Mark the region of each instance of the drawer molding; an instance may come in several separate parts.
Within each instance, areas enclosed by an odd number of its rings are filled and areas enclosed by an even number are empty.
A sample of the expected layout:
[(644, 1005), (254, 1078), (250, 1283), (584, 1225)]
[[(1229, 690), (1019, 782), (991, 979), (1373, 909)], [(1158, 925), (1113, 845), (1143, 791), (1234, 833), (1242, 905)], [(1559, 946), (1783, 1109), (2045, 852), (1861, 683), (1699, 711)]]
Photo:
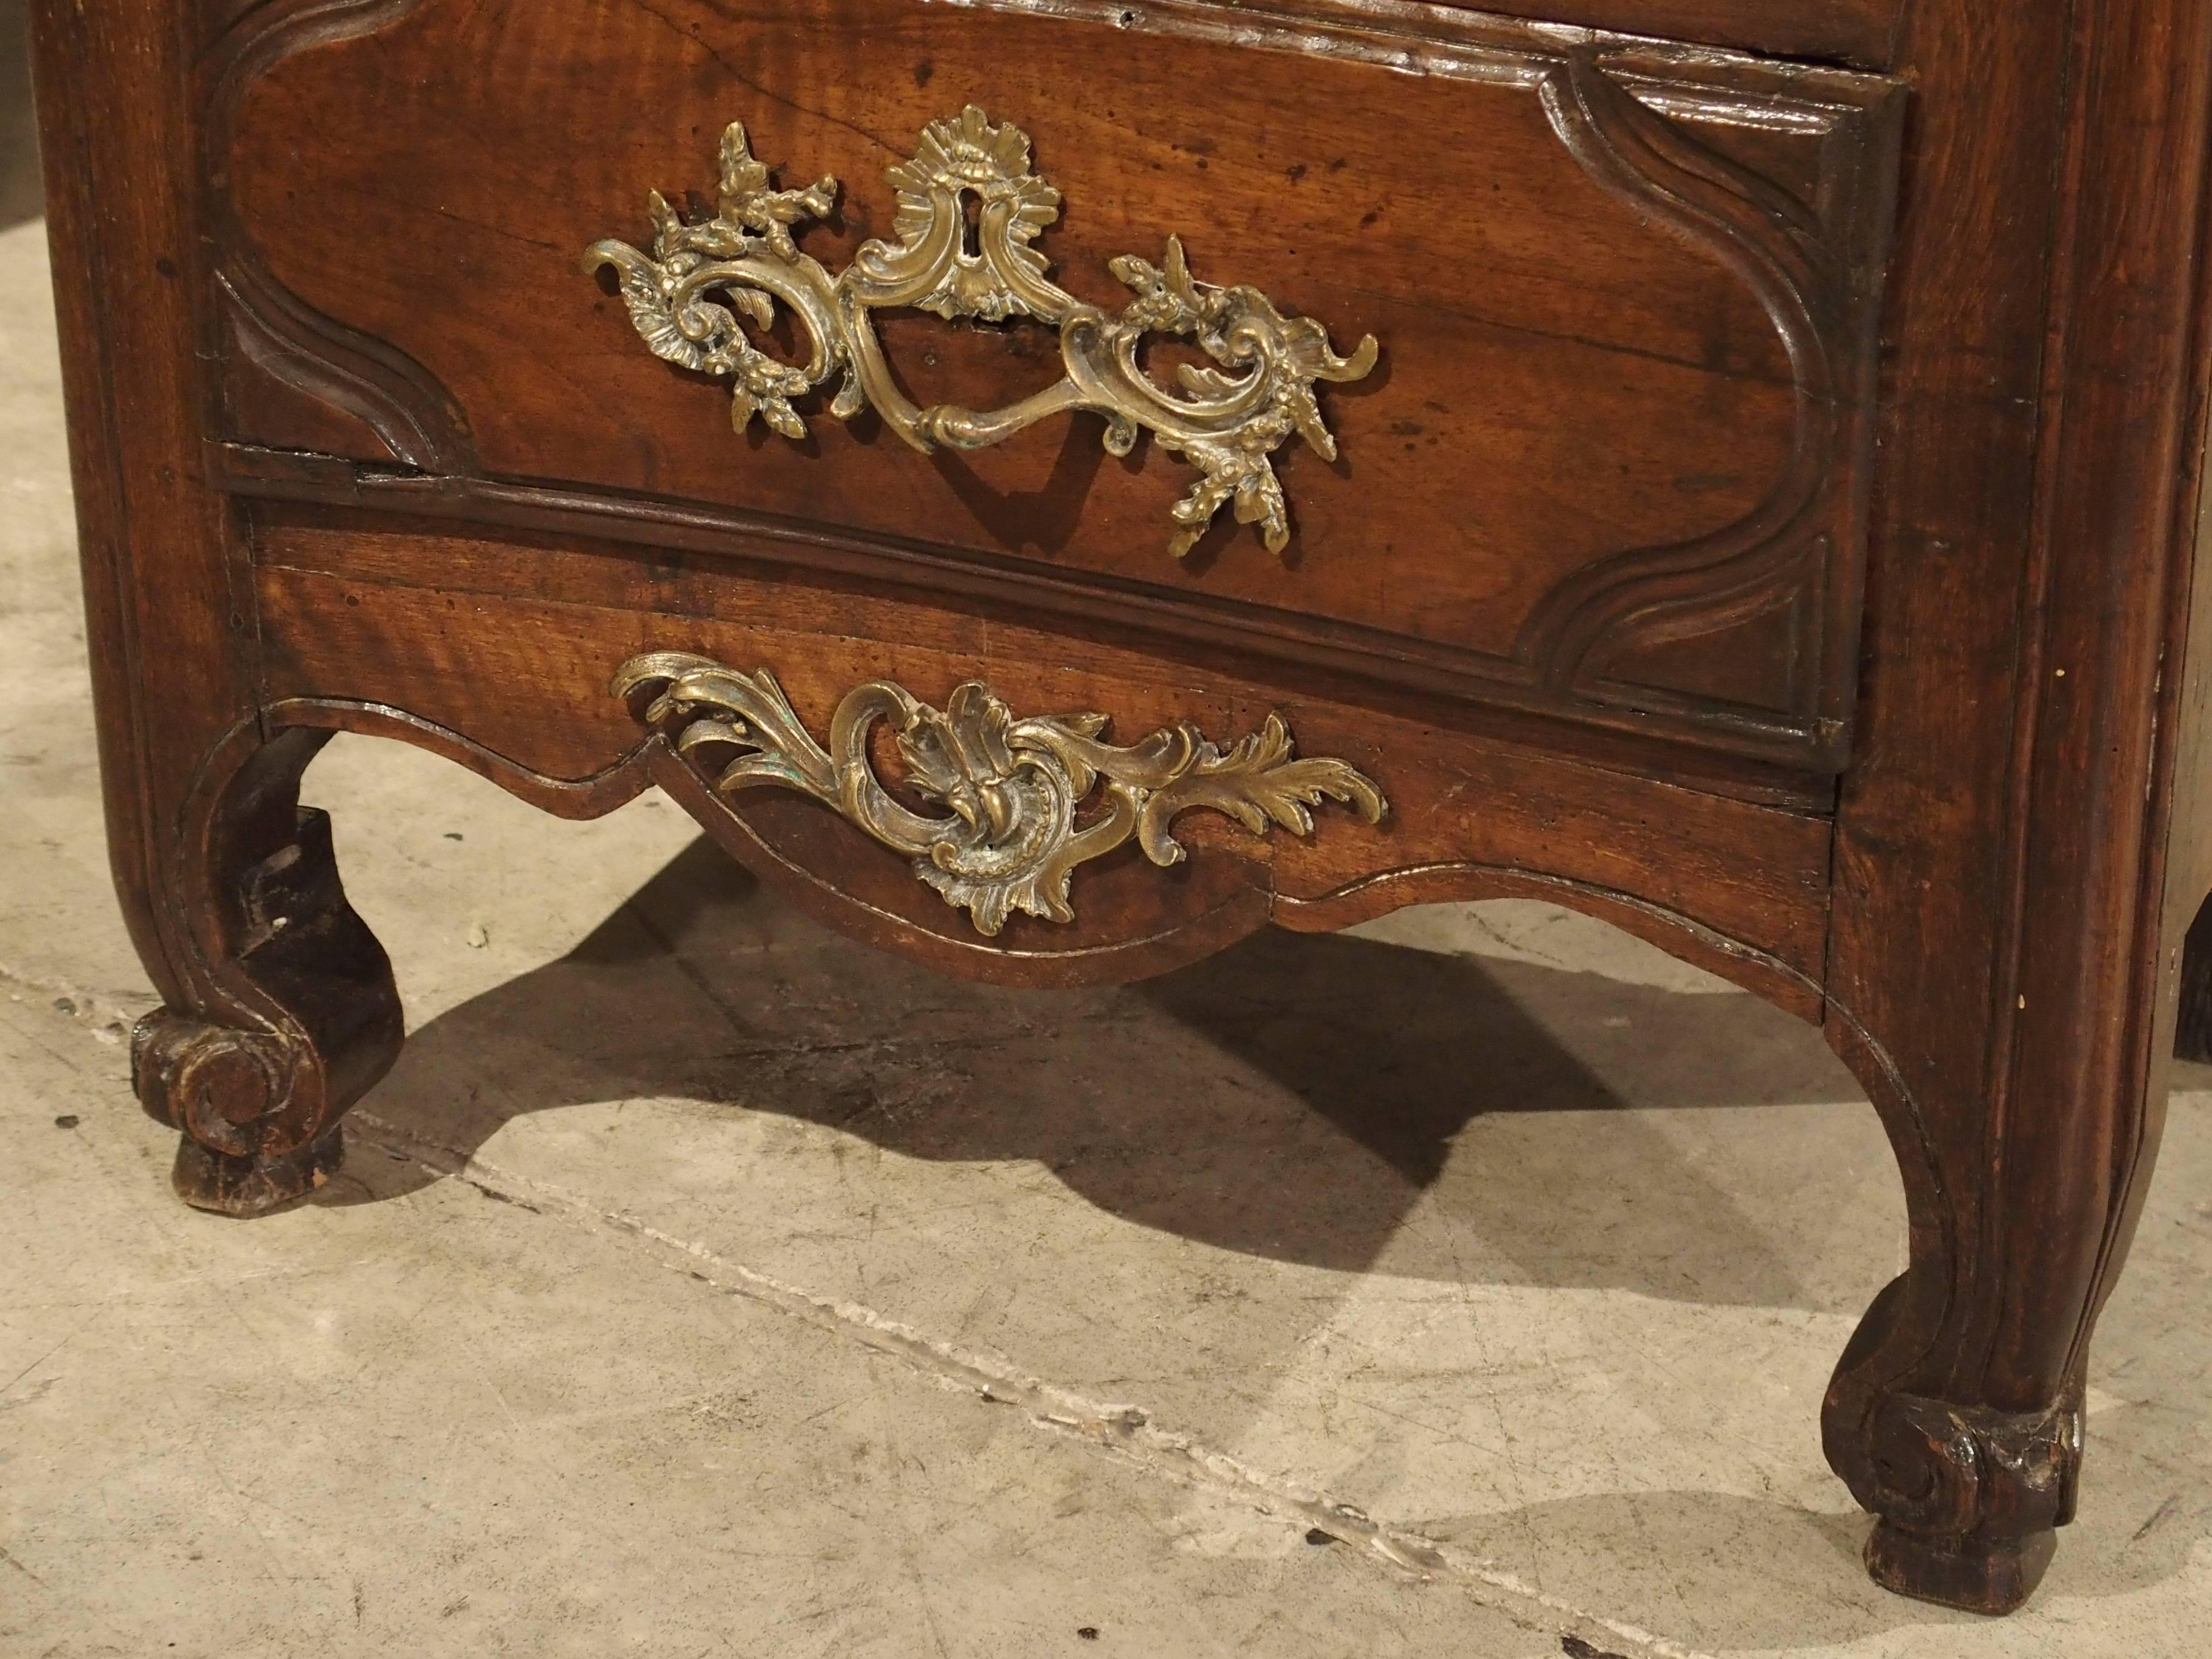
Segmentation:
[[(1202, 475), (1171, 511), (1170, 553), (1187, 557), (1224, 505), (1279, 557), (1290, 544), (1289, 509), (1270, 457), (1295, 432), (1328, 461), (1338, 454), (1315, 397), (1314, 382), (1362, 380), (1377, 362), (1378, 342), (1364, 335), (1348, 358), (1336, 354), (1322, 324), (1282, 314), (1257, 289), (1196, 283), (1178, 237), (1170, 234), (1162, 265), (1124, 253), (1109, 265), (1135, 297), (1115, 316), (1084, 303), (1048, 281), (1049, 264), (1030, 243), (1059, 216), (1060, 191), (1031, 170), (1029, 135), (969, 104), (957, 117), (929, 123), (915, 156), (886, 172), (897, 196), (897, 245), (870, 240), (837, 275), (798, 248), (791, 230), (834, 213), (840, 184), (829, 174), (801, 190), (777, 191), (771, 171), (752, 155), (744, 125), (732, 122), (721, 138), (719, 203), (713, 216), (687, 223), (656, 189), (648, 200), (654, 231), (650, 254), (617, 239), (596, 241), (583, 256), (587, 274), (613, 267), (633, 325), (653, 354), (684, 368), (732, 379), (733, 428), (742, 434), (757, 415), (788, 440), (804, 441), (809, 428), (790, 401), (842, 376), (828, 411), (842, 421), (872, 407), (915, 451), (987, 448), (1054, 416), (1087, 410), (1105, 417), (1104, 450), (1126, 458), (1143, 429)], [(1053, 386), (988, 413), (949, 404), (918, 407), (898, 389), (871, 319), (872, 311), (908, 306), (951, 319), (1030, 318), (1059, 328), (1066, 374)], [(1182, 367), (1182, 397), (1164, 392), (1139, 368), (1139, 354), (1152, 336), (1190, 339), (1218, 367)], [(739, 319), (770, 329), (780, 299), (810, 335), (809, 362), (798, 368), (753, 346)], [(971, 252), (965, 207), (971, 197), (980, 210)]]
[[(1393, 690), (1444, 690), (1471, 702), (1667, 744), (1668, 755), (1832, 776), (1851, 754), (1881, 315), (1906, 88), (1899, 78), (1383, 0), (967, 0), (957, 9), (1340, 62), (1527, 95), (1574, 168), (1653, 237), (1682, 245), (1729, 273), (1771, 326), (1789, 401), (1773, 411), (1779, 466), (1738, 517), (1674, 535), (1626, 534), (1529, 593), (1510, 625), (1477, 642), (1391, 616), (1349, 615), (1310, 604), (1323, 570), (1290, 534), (1284, 574), (1267, 601), (1229, 600), (1205, 553), (1156, 580), (992, 543), (995, 531), (858, 523), (840, 504), (894, 492), (852, 489), (848, 471), (798, 497), (753, 503), (655, 470), (622, 483), (488, 458), (470, 410), (496, 436), (480, 392), (404, 330), (292, 289), (305, 266), (263, 212), (240, 213), (236, 137), (252, 88), (289, 60), (331, 52), (334, 82), (374, 63), (362, 40), (450, 33), (463, 9), (430, 0), (266, 0), (222, 28), (202, 62), (211, 296), (207, 345), (222, 486), (240, 494), (329, 501), (662, 544), (677, 520), (686, 547), (834, 569), (862, 559), (889, 580), (938, 583), (952, 566), (963, 589), (1008, 599), (1043, 584), (1065, 592), (1073, 613), (1249, 645), (1304, 675), (1322, 665)], [(1177, 507), (1176, 549), (1225, 506), (1293, 531), (1274, 465), (1295, 453), (1285, 434), (1222, 490), (1210, 474)], [(1342, 516), (1342, 463), (1316, 476), (1309, 514)], [(1000, 412), (1026, 424), (1060, 410), (1066, 382)], [(1346, 459), (1381, 477), (1393, 461), (1362, 434)], [(962, 435), (921, 429), (931, 411), (908, 406), (917, 449)], [(1424, 591), (1381, 576), (1355, 596)], [(1392, 341), (1401, 368), (1418, 359), (1411, 337)], [(1471, 459), (1464, 470), (1479, 505), (1485, 477)]]
[[(209, 185), (204, 206), (210, 221), (215, 310), (204, 352), (213, 363), (229, 352), (271, 382), (331, 412), (362, 428), (402, 466), (431, 476), (472, 477), (481, 471), (464, 409), (436, 374), (399, 347), (317, 310), (276, 278), (251, 234), (240, 223), (230, 187), (230, 158), (240, 106), (256, 79), (297, 53), (375, 33), (407, 18), (424, 0), (270, 0), (244, 13), (210, 44), (198, 72), (205, 112), (201, 131), (202, 172)], [(231, 399), (234, 389), (219, 381), (210, 391), (218, 408)]]
[[(1128, 748), (1101, 741), (1109, 718), (1098, 713), (1020, 719), (981, 681), (960, 684), (939, 711), (890, 680), (869, 680), (844, 694), (833, 714), (828, 747), (813, 738), (769, 669), (746, 674), (697, 654), (662, 651), (633, 657), (616, 673), (611, 688), (719, 798), (761, 786), (790, 789), (827, 805), (881, 844), (912, 857), (914, 873), (988, 936), (998, 936), (1013, 910), (1063, 924), (1075, 920), (1068, 896), (1073, 870), (1134, 840), (1153, 865), (1170, 868), (1188, 855), (1171, 831), (1177, 815), (1200, 807), (1223, 812), (1257, 836), (1275, 826), (1302, 836), (1313, 833), (1312, 810), (1327, 798), (1352, 806), (1371, 825), (1383, 819), (1388, 804), (1373, 781), (1340, 759), (1296, 757), (1288, 727), (1277, 714), (1224, 751), (1187, 720), (1163, 727)], [(942, 817), (917, 814), (898, 802), (878, 776), (868, 745), (878, 723), (889, 722), (907, 788), (947, 811)], [(1106, 811), (1079, 823), (1077, 815), (1096, 789)]]

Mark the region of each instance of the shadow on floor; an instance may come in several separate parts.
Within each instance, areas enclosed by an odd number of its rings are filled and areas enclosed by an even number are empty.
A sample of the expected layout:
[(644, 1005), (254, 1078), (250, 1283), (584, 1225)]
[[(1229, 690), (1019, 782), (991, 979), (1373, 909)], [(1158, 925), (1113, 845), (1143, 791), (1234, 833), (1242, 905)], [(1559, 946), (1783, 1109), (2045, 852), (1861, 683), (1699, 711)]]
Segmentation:
[[(1752, 1127), (1723, 1109), (1854, 1101), (1856, 1091), (1809, 1029), (1749, 997), (1686, 994), (1541, 967), (1424, 952), (1357, 938), (1264, 933), (1207, 961), (1136, 988), (1029, 994), (964, 984), (845, 940), (796, 915), (703, 839), (678, 856), (567, 957), (465, 1002), (422, 1025), (367, 1108), (410, 1135), (468, 1153), (519, 1114), (575, 1103), (658, 1097), (714, 1112), (765, 1111), (836, 1128), (903, 1158), (987, 1163), (1032, 1158), (1102, 1211), (1179, 1237), (1275, 1259), (1357, 1271), (1390, 1247), (1389, 1272), (1459, 1281), (1626, 1289), (1657, 1297), (1778, 1309), (1812, 1304), (1772, 1242), (1780, 1228), (1747, 1220), (1736, 1194), (1770, 1182), (1724, 1167), (1716, 1152)], [(1609, 1613), (1716, 1651), (1850, 1643), (1883, 1631), (1979, 1622), (1879, 1591), (1857, 1564), (1869, 1520), (1737, 1493), (1594, 1492), (1491, 1514), (1406, 1518), (1414, 1529), (1523, 1571), (1572, 1600), (1601, 1581)], [(2212, 1502), (2194, 1485), (2203, 1413), (2164, 1404), (2202, 1393), (2187, 1351), (2124, 1326), (2173, 1316), (2122, 1298), (2106, 1328), (2139, 1362), (2124, 1385), (2130, 1401), (2090, 1420), (2092, 1502), (2069, 1532), (2045, 1597), (2130, 1595), (2185, 1571), (2212, 1528)], [(1498, 1159), (1452, 1160), (1453, 1227), (1407, 1229), (1459, 1235), (1426, 1260), (1400, 1231), (1471, 1134)], [(435, 1179), (416, 1164), (364, 1157), (317, 1202), (377, 1202)], [(1322, 1315), (1305, 1306), (1237, 1310), (1240, 1352), (1286, 1356)], [(1814, 1187), (1835, 1184), (1799, 1157), (1785, 1167)], [(1683, 1141), (1683, 1121), (1712, 1124), (1709, 1142)], [(1817, 1216), (1799, 1218), (1808, 1250), (1825, 1237)], [(1783, 1191), (1794, 1215), (1821, 1196)], [(1669, 1107), (1668, 1133), (1637, 1107)], [(1592, 1115), (1562, 1134), (1554, 1113)]]
[[(1601, 1577), (1607, 1616), (1666, 1634), (1698, 1653), (1851, 1650), (1881, 1633), (1917, 1627), (1954, 1628), (1965, 1635), (1990, 1630), (1988, 1618), (1911, 1600), (1881, 1589), (1865, 1575), (1862, 1556), (1873, 1520), (1861, 1512), (1821, 1513), (1776, 1499), (1708, 1491), (1593, 1492), (1487, 1515), (1411, 1520), (1411, 1529), (1482, 1559), (1543, 1565), (1545, 1588), (1589, 1602), (1588, 1582)], [(2051, 1608), (2057, 1598), (2100, 1599), (2136, 1595), (2189, 1571), (2212, 1531), (2212, 1500), (2190, 1482), (2201, 1414), (2164, 1412), (2168, 1423), (2153, 1428), (2124, 1408), (2092, 1427), (2084, 1462), (2091, 1484), (2080, 1519), (2060, 1533), (2057, 1560), (2021, 1620), (2021, 1653), (2063, 1652), (2071, 1614)], [(2194, 1640), (2145, 1621), (2141, 1654), (2176, 1656), (2201, 1650)], [(1949, 1646), (1938, 1637), (1897, 1650), (1939, 1655)]]
[[(1425, 952), (1352, 937), (1263, 933), (1211, 959), (1139, 987), (1024, 993), (960, 982), (844, 939), (795, 914), (702, 839), (678, 857), (566, 957), (476, 998), (422, 1026), (368, 1109), (422, 1139), (471, 1153), (514, 1115), (584, 1102), (663, 1097), (781, 1114), (836, 1128), (907, 1158), (957, 1161), (1036, 1160), (1082, 1198), (1120, 1218), (1224, 1249), (1325, 1267), (1364, 1270), (1390, 1245), (1390, 1272), (1437, 1279), (1626, 1287), (1657, 1296), (1773, 1307), (1800, 1305), (1804, 1287), (1717, 1176), (1645, 1117), (1623, 1111), (1623, 1079), (1638, 1108), (1851, 1101), (1858, 1091), (1809, 1028), (1749, 997), (1681, 994), (1550, 969)], [(1456, 1182), (1449, 1226), (1397, 1237), (1406, 1216), (1462, 1143), (1511, 1178)], [(1530, 1114), (1605, 1113), (1587, 1134), (1543, 1133)], [(431, 1178), (386, 1172), (374, 1183), (378, 1197)], [(368, 1194), (341, 1182), (324, 1201), (361, 1201)]]

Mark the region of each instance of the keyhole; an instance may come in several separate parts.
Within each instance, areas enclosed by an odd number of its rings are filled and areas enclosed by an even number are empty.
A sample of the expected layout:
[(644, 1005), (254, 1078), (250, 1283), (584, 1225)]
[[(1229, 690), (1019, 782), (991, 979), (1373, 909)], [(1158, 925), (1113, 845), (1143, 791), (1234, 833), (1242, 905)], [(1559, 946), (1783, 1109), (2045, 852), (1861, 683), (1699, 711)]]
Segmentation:
[(978, 196), (963, 191), (960, 198), (963, 211), (963, 252), (969, 258), (981, 258), (980, 233), (983, 205)]

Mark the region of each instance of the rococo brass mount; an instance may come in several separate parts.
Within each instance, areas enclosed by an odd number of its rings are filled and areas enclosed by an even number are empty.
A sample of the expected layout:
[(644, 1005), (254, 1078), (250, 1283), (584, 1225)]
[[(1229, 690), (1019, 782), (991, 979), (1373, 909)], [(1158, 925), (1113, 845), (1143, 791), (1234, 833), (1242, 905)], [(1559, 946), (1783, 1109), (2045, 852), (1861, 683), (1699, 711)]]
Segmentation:
[[(924, 130), (916, 157), (887, 171), (897, 195), (896, 246), (872, 240), (836, 277), (795, 245), (791, 230), (832, 211), (839, 183), (829, 176), (800, 191), (778, 191), (736, 123), (723, 134), (718, 212), (702, 223), (687, 224), (656, 191), (649, 198), (655, 234), (650, 255), (616, 239), (597, 242), (585, 254), (587, 270), (614, 265), (635, 328), (657, 356), (690, 369), (733, 378), (733, 422), (741, 431), (757, 413), (787, 438), (803, 439), (807, 428), (791, 402), (842, 373), (830, 412), (843, 420), (870, 405), (915, 449), (987, 447), (1054, 415), (1085, 409), (1106, 417), (1105, 449), (1127, 455), (1141, 427), (1203, 475), (1173, 509), (1172, 553), (1187, 555), (1224, 504), (1279, 555), (1289, 542), (1288, 510), (1270, 458), (1294, 429), (1327, 459), (1337, 453), (1314, 396), (1313, 382), (1362, 379), (1378, 358), (1376, 339), (1364, 336), (1349, 358), (1335, 355), (1320, 323), (1281, 314), (1258, 289), (1195, 283), (1176, 237), (1169, 237), (1163, 266), (1126, 254), (1109, 264), (1136, 297), (1112, 317), (1048, 282), (1049, 262), (1029, 244), (1058, 216), (1059, 191), (1030, 171), (1030, 138), (1012, 125), (994, 126), (973, 106)], [(1032, 317), (1060, 328), (1066, 374), (1057, 384), (998, 411), (913, 404), (894, 385), (868, 313), (903, 306), (951, 319)], [(1189, 337), (1219, 367), (1182, 366), (1182, 397), (1166, 392), (1140, 370), (1139, 349), (1153, 333)], [(805, 324), (812, 349), (803, 368), (769, 356), (747, 340), (739, 318), (766, 329), (779, 298)], [(979, 202), (975, 250), (969, 249), (966, 196)]]
[[(940, 712), (890, 681), (868, 681), (845, 694), (834, 712), (827, 749), (809, 733), (769, 670), (745, 674), (701, 656), (659, 652), (629, 659), (617, 673), (611, 690), (628, 702), (647, 696), (641, 717), (722, 794), (765, 785), (793, 789), (830, 805), (882, 844), (912, 857), (915, 873), (989, 935), (998, 935), (1013, 909), (1061, 923), (1074, 920), (1067, 895), (1073, 869), (1134, 839), (1154, 865), (1170, 867), (1186, 855), (1171, 834), (1172, 819), (1186, 810), (1210, 806), (1260, 835), (1272, 824), (1303, 836), (1314, 828), (1310, 810), (1326, 797), (1352, 805), (1370, 823), (1380, 822), (1388, 805), (1372, 781), (1340, 759), (1295, 757), (1288, 729), (1278, 715), (1224, 752), (1186, 721), (1164, 728), (1126, 749), (1100, 741), (1109, 719), (1099, 713), (1019, 719), (982, 683), (960, 684)], [(927, 817), (901, 806), (876, 776), (868, 755), (869, 732), (878, 720), (890, 720), (907, 786), (950, 814)], [(1079, 823), (1077, 812), (1102, 780), (1104, 811)]]

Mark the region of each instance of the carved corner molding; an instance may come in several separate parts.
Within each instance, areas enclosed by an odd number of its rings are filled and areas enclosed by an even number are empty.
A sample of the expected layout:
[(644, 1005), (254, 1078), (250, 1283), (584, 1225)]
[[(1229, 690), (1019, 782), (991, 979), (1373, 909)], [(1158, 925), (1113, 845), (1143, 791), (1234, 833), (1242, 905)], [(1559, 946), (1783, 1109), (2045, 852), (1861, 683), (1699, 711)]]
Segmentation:
[[(1612, 675), (1613, 665), (1632, 651), (1731, 628), (1826, 586), (1829, 605), (1808, 639), (1816, 658), (1808, 735), (1838, 764), (1851, 688), (1858, 576), (1864, 537), (1861, 497), (1869, 459), (1876, 320), (1885, 272), (1904, 96), (1895, 82), (1852, 76), (1856, 99), (1792, 107), (1779, 100), (1745, 99), (1725, 106), (1672, 81), (1669, 65), (1623, 54), (1570, 53), (1542, 77), (1537, 90), (1550, 127), (1587, 176), (1636, 214), (1698, 246), (1741, 279), (1765, 312), (1787, 351), (1795, 395), (1795, 426), (1786, 462), (1763, 498), (1738, 522), (1682, 543), (1626, 549), (1586, 565), (1545, 593), (1523, 625), (1515, 652), (1539, 683), (1572, 697), (1663, 713), (1695, 713), (1695, 703)], [(1809, 201), (1731, 155), (1723, 135), (1730, 121), (1754, 129), (1822, 131), (1820, 184)]]
[[(1186, 721), (1164, 727), (1127, 748), (1103, 741), (1109, 717), (1097, 713), (1019, 719), (981, 682), (960, 684), (940, 711), (889, 680), (867, 681), (846, 693), (835, 709), (827, 747), (812, 738), (768, 669), (746, 674), (698, 655), (659, 652), (631, 658), (614, 676), (613, 694), (641, 708), (641, 719), (720, 795), (764, 786), (793, 790), (829, 805), (881, 844), (910, 857), (916, 877), (969, 916), (978, 933), (995, 937), (1014, 910), (1059, 923), (1074, 921), (1068, 894), (1073, 869), (1134, 839), (1153, 865), (1171, 867), (1187, 856), (1171, 829), (1181, 812), (1206, 807), (1228, 815), (1256, 836), (1274, 827), (1304, 836), (1313, 832), (1312, 808), (1334, 799), (1376, 824), (1389, 809), (1376, 785), (1342, 760), (1297, 757), (1285, 723), (1271, 714), (1260, 729), (1223, 750)], [(888, 720), (908, 788), (946, 812), (935, 817), (908, 811), (884, 787), (867, 753), (870, 732)], [(1095, 791), (1103, 810), (1079, 817)]]
[[(840, 184), (829, 175), (800, 190), (780, 191), (736, 122), (722, 136), (717, 211), (688, 224), (656, 190), (648, 198), (654, 233), (650, 254), (611, 238), (594, 243), (583, 258), (587, 273), (614, 266), (634, 325), (652, 352), (679, 367), (732, 380), (732, 423), (741, 432), (757, 415), (794, 441), (807, 433), (790, 400), (842, 376), (828, 410), (844, 420), (871, 406), (915, 450), (985, 448), (1058, 414), (1086, 410), (1105, 417), (1104, 448), (1117, 458), (1131, 453), (1141, 428), (1201, 473), (1172, 512), (1171, 553), (1187, 556), (1224, 505), (1279, 556), (1290, 541), (1288, 507), (1269, 457), (1294, 432), (1328, 460), (1338, 453), (1313, 392), (1316, 380), (1356, 381), (1377, 362), (1377, 342), (1364, 336), (1350, 356), (1337, 356), (1322, 324), (1282, 314), (1256, 288), (1203, 284), (1192, 277), (1180, 239), (1169, 234), (1161, 265), (1125, 253), (1109, 266), (1136, 297), (1112, 316), (1060, 289), (1032, 240), (1059, 217), (1060, 191), (1030, 170), (1030, 137), (972, 106), (924, 128), (915, 157), (887, 170), (896, 197), (896, 245), (872, 240), (836, 276), (796, 246), (791, 229), (832, 213)], [(997, 411), (913, 404), (896, 386), (869, 316), (874, 311), (907, 306), (951, 319), (1030, 318), (1059, 328), (1066, 374), (1055, 385)], [(1151, 335), (1191, 339), (1217, 366), (1181, 368), (1182, 397), (1164, 391), (1139, 368), (1139, 354)], [(787, 364), (750, 344), (739, 318), (767, 329), (780, 299), (806, 327), (812, 350), (804, 368)], [(972, 196), (980, 210), (971, 252), (965, 204)]]
[[(469, 476), (478, 469), (466, 413), (451, 392), (424, 366), (388, 341), (355, 329), (311, 306), (271, 273), (262, 251), (240, 219), (232, 189), (232, 149), (240, 106), (255, 80), (295, 54), (385, 30), (411, 15), (425, 0), (268, 0), (236, 13), (210, 45), (200, 64), (201, 134), (215, 303), (210, 359), (233, 375), (243, 368), (357, 424), (363, 438), (403, 466), (435, 476)], [(217, 396), (223, 431), (232, 428), (231, 387), (226, 381)]]

